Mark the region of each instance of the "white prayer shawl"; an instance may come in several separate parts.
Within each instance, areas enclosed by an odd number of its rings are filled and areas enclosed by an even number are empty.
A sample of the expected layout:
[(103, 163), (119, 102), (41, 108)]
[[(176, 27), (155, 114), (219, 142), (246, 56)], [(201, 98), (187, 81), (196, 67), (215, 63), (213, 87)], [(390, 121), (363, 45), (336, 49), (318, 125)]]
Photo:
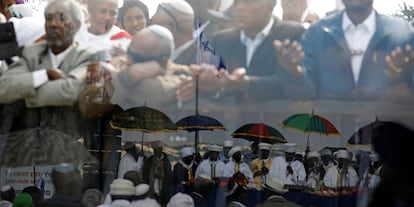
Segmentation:
[(118, 27), (114, 25), (107, 33), (98, 35), (93, 34), (88, 31), (89, 25), (87, 25), (83, 24), (78, 31), (75, 36), (75, 41), (82, 45), (93, 48), (97, 51), (110, 51), (113, 47), (118, 46), (122, 48), (126, 51), (132, 39), (128, 38), (121, 38), (113, 40), (111, 40), (111, 37), (123, 31), (123, 30)]
[[(240, 166), (239, 171), (245, 175), (248, 179), (248, 186), (251, 187), (255, 187), (254, 183), (253, 174), (249, 167), (245, 162), (241, 162), (239, 168)], [(232, 160), (225, 164), (224, 173), (224, 177), (232, 177), (235, 172), (235, 165), (236, 163)]]
[(124, 174), (129, 171), (133, 170), (138, 172), (141, 174), (142, 174), (141, 169), (143, 165), (144, 161), (142, 156), (139, 156), (137, 161), (135, 161), (135, 159), (131, 154), (127, 153), (122, 157), (119, 163), (118, 172), (118, 178), (123, 178)]
[[(268, 176), (275, 177), (280, 180), (286, 185), (305, 185), (306, 179), (306, 172), (304, 166), (301, 162), (296, 160), (289, 163), (286, 160), (284, 156), (278, 156), (280, 157), (276, 157), (272, 163), (271, 167), (269, 170)], [(287, 174), (287, 166), (290, 164), (293, 170), (293, 175), (291, 174)]]
[(355, 187), (357, 184), (359, 180), (359, 178), (356, 172), (352, 167), (348, 167), (347, 172), (344, 176), (343, 174), (342, 184), (341, 186), (337, 186), (338, 182), (338, 167), (336, 166), (334, 167), (329, 168), (324, 177), (324, 185), (330, 188), (347, 187)]
[(222, 161), (218, 160), (214, 162), (209, 159), (205, 159), (207, 160), (203, 160), (197, 168), (195, 175), (195, 179), (196, 178), (200, 175), (203, 174), (207, 175), (211, 177), (211, 163), (215, 163), (216, 167), (215, 166), (215, 171), (216, 177), (224, 177), (224, 169), (225, 165)]

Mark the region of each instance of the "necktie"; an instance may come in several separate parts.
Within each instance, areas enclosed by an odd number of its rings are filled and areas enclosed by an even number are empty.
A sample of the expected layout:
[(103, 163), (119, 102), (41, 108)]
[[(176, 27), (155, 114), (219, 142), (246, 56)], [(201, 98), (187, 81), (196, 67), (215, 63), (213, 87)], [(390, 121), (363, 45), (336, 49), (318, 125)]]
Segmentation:
[(342, 187), (342, 185), (343, 175), (342, 170), (338, 170), (337, 183), (337, 187)]
[(211, 177), (214, 178), (216, 177), (215, 173), (215, 169), (216, 165), (215, 164), (211, 164)]
[(240, 170), (240, 164), (239, 163), (235, 163), (235, 173), (239, 172)]

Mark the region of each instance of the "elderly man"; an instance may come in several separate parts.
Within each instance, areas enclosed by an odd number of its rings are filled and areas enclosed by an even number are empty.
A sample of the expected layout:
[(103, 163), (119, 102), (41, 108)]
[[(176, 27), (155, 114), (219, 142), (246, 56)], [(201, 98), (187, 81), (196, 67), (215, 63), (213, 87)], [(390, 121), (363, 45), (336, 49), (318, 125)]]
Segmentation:
[(45, 18), (46, 42), (36, 44), (28, 46), (23, 50), (22, 57), (6, 71), (3, 74), (0, 78), (0, 104), (10, 104), (9, 107), (17, 107), (10, 110), (7, 115), (14, 116), (14, 121), (2, 124), (10, 124), (2, 126), (10, 129), (10, 131), (34, 127), (44, 127), (62, 131), (72, 135), (78, 135), (78, 110), (75, 106), (78, 100), (79, 95), (83, 87), (86, 76), (86, 67), (94, 57), (95, 51), (89, 50), (79, 45), (73, 41), (75, 35), (84, 19), (80, 5), (75, 1), (56, 0), (49, 3), (45, 9)]
[(223, 148), (217, 145), (209, 145), (208, 148), (209, 155), (208, 159), (203, 160), (199, 165), (196, 171), (195, 178), (196, 176), (196, 178), (202, 174), (204, 174), (214, 179), (218, 177), (223, 177), (224, 175), (224, 169), (225, 165), (222, 161), (217, 158), (219, 158), (219, 154), (222, 149)]
[(254, 182), (257, 190), (262, 190), (262, 186), (266, 179), (268, 173), (273, 161), (273, 157), (269, 157), (270, 150), (272, 146), (271, 144), (265, 143), (260, 143), (258, 146), (260, 150), (260, 157), (257, 158), (251, 161), (249, 165), (254, 177)]
[(329, 168), (325, 175), (323, 179), (324, 186), (328, 187), (329, 188), (345, 188), (356, 187), (357, 183), (358, 183), (359, 179), (358, 175), (354, 168), (353, 169), (350, 165), (351, 161), (351, 155), (349, 151), (343, 150), (339, 150), (336, 155), (336, 156), (338, 160), (338, 165), (333, 167)]
[(224, 171), (224, 177), (233, 177), (234, 174), (238, 173), (242, 173), (246, 179), (246, 181), (244, 181), (244, 184), (249, 186), (250, 187), (254, 187), (253, 180), (253, 174), (249, 167), (247, 163), (243, 162), (242, 163), (241, 148), (240, 146), (235, 146), (233, 147), (232, 147), (228, 154), (229, 154), (230, 161), (225, 164)]

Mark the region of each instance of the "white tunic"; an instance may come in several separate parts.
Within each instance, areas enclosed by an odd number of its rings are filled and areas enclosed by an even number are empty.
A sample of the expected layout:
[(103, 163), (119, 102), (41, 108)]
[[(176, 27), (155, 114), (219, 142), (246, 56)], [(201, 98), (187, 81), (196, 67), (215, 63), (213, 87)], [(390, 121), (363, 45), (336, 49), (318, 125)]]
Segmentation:
[[(280, 180), (286, 185), (304, 185), (306, 181), (306, 172), (304, 166), (301, 162), (296, 160), (289, 163), (287, 162), (286, 161), (284, 156), (280, 156), (275, 158), (269, 170), (268, 176), (275, 177)], [(293, 170), (293, 174), (287, 174), (287, 166), (289, 165), (291, 166)]]
[(347, 172), (343, 175), (342, 180), (342, 181), (338, 187), (338, 167), (337, 166), (329, 168), (324, 177), (324, 185), (331, 188), (346, 187), (354, 187), (358, 184), (359, 178), (356, 172), (352, 167), (348, 167)]
[(225, 166), (224, 162), (223, 162), (219, 160), (215, 161), (211, 161), (210, 159), (205, 159), (207, 160), (203, 160), (197, 168), (195, 175), (195, 177), (196, 179), (199, 175), (204, 174), (209, 176), (212, 177), (211, 172), (211, 164), (215, 164), (215, 177), (224, 177), (224, 170)]
[(127, 153), (122, 157), (119, 163), (118, 172), (118, 178), (123, 178), (124, 174), (129, 171), (133, 170), (139, 172), (141, 176), (142, 175), (141, 170), (144, 161), (142, 156), (139, 156), (137, 161), (135, 161), (135, 159), (131, 154)]
[[(239, 172), (243, 173), (248, 179), (248, 185), (249, 187), (253, 187), (255, 186), (254, 183), (253, 174), (249, 167), (245, 162), (241, 162), (239, 165)], [(225, 164), (224, 171), (224, 177), (232, 177), (235, 172), (236, 163), (232, 160)]]

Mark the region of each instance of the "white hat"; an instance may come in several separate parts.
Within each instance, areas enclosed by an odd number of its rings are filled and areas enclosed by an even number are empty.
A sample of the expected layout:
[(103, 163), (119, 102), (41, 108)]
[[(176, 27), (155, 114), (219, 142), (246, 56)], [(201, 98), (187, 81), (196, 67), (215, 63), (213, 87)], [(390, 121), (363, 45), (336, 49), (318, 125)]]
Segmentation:
[(225, 142), (224, 140), (223, 147), (233, 147), (234, 146), (234, 142), (229, 140), (226, 140)]
[(130, 196), (135, 195), (135, 188), (133, 184), (130, 180), (123, 179), (119, 179), (120, 178), (113, 180), (113, 181), (110, 185), (110, 194), (113, 195), (121, 195)]
[(371, 153), (370, 155), (369, 153), (369, 157), (372, 162), (375, 162), (380, 160), (380, 158), (379, 154), (375, 153)]
[(312, 151), (308, 153), (307, 157), (308, 159), (314, 157), (319, 159), (320, 157), (320, 153), (316, 151)]
[(214, 151), (218, 152), (222, 151), (222, 147), (217, 145), (208, 145), (208, 150), (210, 151)]
[(229, 157), (231, 157), (237, 152), (241, 152), (241, 147), (237, 146), (233, 147), (231, 149), (228, 153)]
[(141, 196), (145, 194), (149, 191), (149, 187), (150, 188), (148, 184), (143, 183), (138, 185), (135, 188), (135, 195), (137, 196)]
[(194, 147), (186, 147), (182, 148), (180, 152), (181, 154), (181, 158), (182, 158), (193, 155), (195, 152), (195, 151)]
[(157, 141), (152, 141), (151, 143), (151, 147), (154, 148), (160, 148), (164, 147), (163, 141), (162, 143), (160, 140), (155, 140)]
[(294, 154), (297, 155), (299, 155), (304, 156), (305, 154), (305, 152), (303, 151), (298, 151)]
[(288, 191), (288, 189), (284, 188), (284, 183), (275, 177), (271, 176), (268, 176), (266, 179), (266, 181), (263, 187), (268, 189), (274, 192), (279, 193), (284, 193)]
[(194, 207), (194, 200), (189, 195), (179, 192), (173, 196), (171, 197), (169, 202), (167, 205), (167, 207)]
[(297, 144), (295, 143), (285, 143), (284, 146), (284, 151), (287, 153), (294, 153), (296, 152), (296, 148)]
[(169, 4), (174, 8), (179, 11), (186, 14), (194, 15), (194, 12), (192, 7), (187, 1), (181, 0), (171, 0), (167, 3)]
[(330, 149), (326, 148), (323, 149), (319, 151), (319, 152), (321, 156), (323, 155), (327, 155), (332, 156), (332, 151)]
[(195, 187), (197, 185), (207, 185), (213, 183), (214, 183), (214, 181), (210, 176), (205, 174), (202, 174), (198, 176), (195, 180), (195, 185), (194, 183)]
[(0, 192), (5, 192), (12, 189), (13, 188), (9, 185), (4, 185), (2, 186), (1, 187)]
[(27, 16), (29, 17), (17, 18), (11, 18), (10, 21), (13, 22), (14, 28), (16, 35), (17, 42), (19, 47), (24, 47), (28, 45), (32, 44), (46, 34), (45, 27), (45, 19), (41, 17), (33, 17)]
[(346, 150), (338, 150), (336, 154), (337, 159), (342, 158), (350, 160), (351, 158), (351, 154)]
[(271, 150), (269, 149), (273, 146), (271, 144), (267, 143), (260, 143), (258, 146), (260, 150)]

